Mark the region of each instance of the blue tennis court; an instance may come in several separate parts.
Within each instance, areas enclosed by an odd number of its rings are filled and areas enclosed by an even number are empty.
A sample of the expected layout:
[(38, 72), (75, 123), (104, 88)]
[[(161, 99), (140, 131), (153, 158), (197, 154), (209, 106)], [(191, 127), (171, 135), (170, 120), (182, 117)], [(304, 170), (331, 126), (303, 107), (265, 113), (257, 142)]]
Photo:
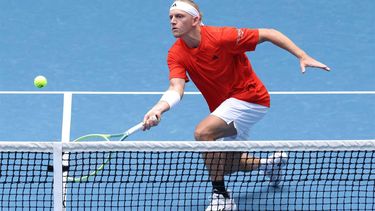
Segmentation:
[[(69, 125), (71, 139), (90, 133), (118, 133), (141, 121), (144, 114), (160, 99), (161, 93), (168, 88), (168, 68), (166, 62), (166, 55), (174, 40), (169, 28), (168, 10), (171, 2), (158, 0), (148, 2), (131, 0), (105, 2), (96, 0), (79, 2), (70, 0), (53, 2), (44, 0), (36, 2), (22, 2), (0, 1), (0, 44), (0, 140), (19, 142), (60, 142), (62, 138), (64, 102), (64, 94), (72, 94), (71, 121)], [(289, 0), (277, 1), (237, 1), (223, 0), (219, 2), (196, 0), (204, 14), (203, 22), (207, 25), (278, 29), (311, 55), (331, 67), (331, 73), (309, 68), (304, 76), (300, 72), (298, 60), (288, 53), (270, 44), (260, 44), (256, 51), (248, 54), (254, 69), (271, 93), (271, 110), (251, 131), (251, 139), (259, 141), (268, 140), (358, 140), (375, 139), (375, 75), (374, 71), (375, 25), (375, 2), (370, 0), (358, 1)], [(209, 112), (203, 97), (197, 93), (196, 87), (190, 81), (186, 88), (187, 93), (180, 104), (165, 114), (159, 126), (147, 132), (134, 134), (130, 140), (172, 141), (190, 141), (194, 139), (194, 128)], [(34, 87), (33, 80), (38, 74), (48, 77), (48, 86), (40, 90)]]

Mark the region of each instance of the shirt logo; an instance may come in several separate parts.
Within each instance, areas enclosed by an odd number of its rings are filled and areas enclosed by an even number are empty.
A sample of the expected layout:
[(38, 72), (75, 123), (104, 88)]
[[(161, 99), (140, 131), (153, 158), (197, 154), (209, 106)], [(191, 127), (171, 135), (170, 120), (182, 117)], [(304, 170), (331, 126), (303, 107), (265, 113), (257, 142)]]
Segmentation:
[(244, 33), (242, 29), (237, 29), (238, 34), (237, 39), (236, 45), (237, 44), (238, 44), (243, 37), (244, 35)]

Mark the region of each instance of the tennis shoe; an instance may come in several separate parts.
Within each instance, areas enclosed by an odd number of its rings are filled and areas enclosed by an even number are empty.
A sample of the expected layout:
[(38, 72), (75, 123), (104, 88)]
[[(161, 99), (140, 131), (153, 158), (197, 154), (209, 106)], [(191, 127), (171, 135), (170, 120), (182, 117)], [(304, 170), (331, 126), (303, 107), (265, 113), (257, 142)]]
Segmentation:
[(212, 195), (211, 203), (210, 204), (206, 209), (206, 211), (233, 211), (237, 210), (237, 207), (234, 201), (231, 197), (231, 193), (229, 192), (224, 193), (220, 193), (216, 191), (214, 191)]
[(267, 159), (267, 162), (265, 166), (264, 172), (265, 176), (269, 177), (270, 181), (270, 184), (273, 186), (278, 186), (283, 177), (283, 169), (286, 165), (288, 156), (287, 153), (283, 152), (276, 152)]

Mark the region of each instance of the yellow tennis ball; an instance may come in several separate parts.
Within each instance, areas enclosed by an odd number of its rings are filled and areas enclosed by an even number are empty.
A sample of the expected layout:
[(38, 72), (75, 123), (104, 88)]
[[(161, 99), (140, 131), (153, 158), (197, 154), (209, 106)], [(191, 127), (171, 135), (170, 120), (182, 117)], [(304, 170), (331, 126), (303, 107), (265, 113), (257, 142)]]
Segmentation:
[(40, 75), (40, 76), (35, 77), (34, 81), (34, 85), (38, 88), (42, 88), (46, 86), (47, 84), (47, 79), (43, 76)]

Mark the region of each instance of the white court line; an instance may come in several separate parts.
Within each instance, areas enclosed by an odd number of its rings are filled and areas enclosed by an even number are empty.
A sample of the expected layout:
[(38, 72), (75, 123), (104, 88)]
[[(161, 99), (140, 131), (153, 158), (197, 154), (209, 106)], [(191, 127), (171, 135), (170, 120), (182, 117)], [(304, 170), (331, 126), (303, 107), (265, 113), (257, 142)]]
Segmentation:
[(72, 104), (72, 94), (68, 92), (69, 93), (64, 93), (63, 112), (62, 131), (61, 136), (62, 142), (69, 142), (70, 140), (70, 130), (71, 122)]
[[(69, 93), (76, 95), (160, 95), (165, 92), (154, 91), (146, 92), (147, 91), (121, 92), (108, 92), (86, 91), (0, 91), (0, 94), (23, 94), (27, 95), (31, 94), (32, 95), (36, 94), (51, 95), (63, 95)], [(272, 95), (374, 95), (375, 91), (270, 91), (269, 93)], [(201, 95), (201, 92), (190, 92), (188, 91), (183, 94), (188, 95)]]

